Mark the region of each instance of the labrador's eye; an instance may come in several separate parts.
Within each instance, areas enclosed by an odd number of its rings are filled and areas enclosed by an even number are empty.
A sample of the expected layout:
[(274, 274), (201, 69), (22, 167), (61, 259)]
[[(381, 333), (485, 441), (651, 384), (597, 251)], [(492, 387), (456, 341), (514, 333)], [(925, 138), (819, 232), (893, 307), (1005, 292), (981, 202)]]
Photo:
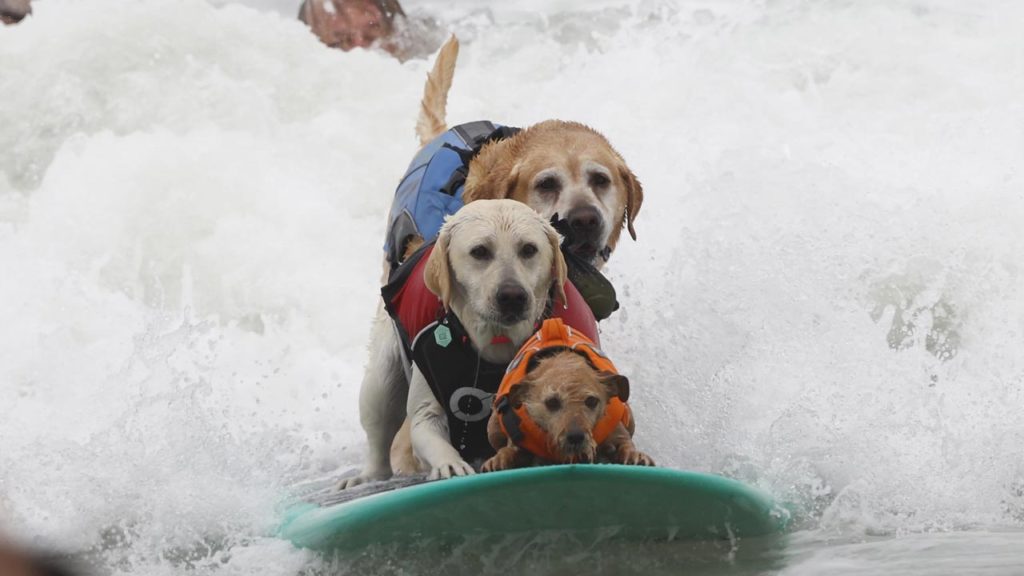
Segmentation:
[(547, 176), (536, 183), (537, 190), (547, 193), (556, 193), (560, 191), (562, 186), (560, 180), (554, 176)]
[(470, 254), (474, 259), (482, 261), (489, 260), (492, 258), (492, 254), (489, 248), (485, 246), (481, 245), (477, 245), (470, 250)]
[(590, 409), (595, 409), (599, 403), (599, 399), (595, 396), (588, 396), (585, 400), (585, 406)]
[(554, 412), (559, 410), (562, 406), (561, 400), (557, 396), (553, 396), (546, 399), (544, 403), (546, 408), (550, 411)]
[(527, 243), (522, 246), (520, 250), (520, 256), (524, 259), (529, 259), (536, 255), (538, 251), (538, 249), (536, 245), (532, 243)]
[(589, 180), (589, 184), (591, 188), (600, 189), (606, 188), (610, 184), (610, 180), (608, 176), (599, 172), (595, 172), (590, 174)]

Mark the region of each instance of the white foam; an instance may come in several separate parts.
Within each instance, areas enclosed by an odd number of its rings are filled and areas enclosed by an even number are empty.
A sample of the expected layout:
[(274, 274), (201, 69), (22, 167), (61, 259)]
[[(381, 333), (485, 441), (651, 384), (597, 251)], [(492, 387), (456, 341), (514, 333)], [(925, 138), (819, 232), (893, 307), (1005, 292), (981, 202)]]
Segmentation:
[[(823, 531), (883, 533), (1023, 521), (1019, 448), (1024, 435), (1024, 314), (1021, 92), (1018, 4), (883, 3), (862, 5), (647, 3), (632, 7), (611, 3), (533, 11), (528, 3), (454, 8), (425, 4), (466, 39), (449, 106), (451, 122), (488, 118), (519, 126), (553, 116), (584, 121), (602, 130), (625, 156), (647, 190), (636, 242), (624, 241), (608, 267), (624, 306), (603, 328), (604, 345), (633, 382), (639, 442), (665, 465), (724, 472), (759, 483), (800, 508), (804, 523)], [(27, 22), (0, 32), (0, 271), (0, 487), (0, 520), (9, 532), (80, 550), (99, 545), (107, 567), (121, 573), (173, 573), (185, 564), (284, 574), (309, 559), (265, 538), (287, 483), (358, 463), (363, 449), (355, 402), (376, 295), (383, 222), (391, 193), (416, 147), (413, 128), (427, 60), (399, 63), (380, 53), (328, 51), (296, 21), (284, 3), (263, 2), (280, 14), (190, 1), (45, 0)]]

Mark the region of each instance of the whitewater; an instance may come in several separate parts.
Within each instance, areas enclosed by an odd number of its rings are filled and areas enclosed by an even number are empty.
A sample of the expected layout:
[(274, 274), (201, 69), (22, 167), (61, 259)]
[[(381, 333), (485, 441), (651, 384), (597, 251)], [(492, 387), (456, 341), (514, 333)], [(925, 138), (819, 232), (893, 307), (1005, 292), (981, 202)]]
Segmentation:
[[(646, 190), (635, 241), (623, 240), (607, 268), (623, 307), (602, 325), (602, 343), (632, 384), (638, 445), (665, 466), (723, 474), (763, 488), (793, 511), (793, 530), (777, 543), (738, 542), (702, 551), (696, 568), (666, 548), (596, 549), (567, 563), (515, 557), (534, 573), (616, 572), (613, 560), (625, 558), (644, 573), (851, 574), (1021, 574), (1024, 566), (1024, 5), (1014, 1), (747, 1), (451, 2), (406, 1), (435, 48), (448, 30), (464, 42), (447, 111), (450, 123), (484, 119), (521, 126), (550, 118), (584, 121), (610, 138)], [(63, 551), (110, 575), (414, 573), (439, 567), (380, 558), (357, 565), (323, 559), (272, 536), (282, 499), (295, 484), (340, 474), (360, 464), (364, 449), (356, 402), (376, 302), (385, 217), (394, 188), (417, 147), (413, 129), (430, 53), (401, 63), (383, 52), (327, 50), (295, 19), (295, 1), (207, 2), (199, 0), (40, 0), (28, 20), (0, 32), (0, 532), (23, 543)], [(510, 570), (507, 557), (477, 565), (478, 573)]]

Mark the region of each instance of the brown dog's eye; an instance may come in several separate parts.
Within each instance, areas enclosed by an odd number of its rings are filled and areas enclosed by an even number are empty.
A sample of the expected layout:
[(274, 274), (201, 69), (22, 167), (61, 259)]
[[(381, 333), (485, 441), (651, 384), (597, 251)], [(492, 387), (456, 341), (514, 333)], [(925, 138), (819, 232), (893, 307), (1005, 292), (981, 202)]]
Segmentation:
[(588, 396), (585, 400), (585, 404), (587, 408), (591, 409), (595, 409), (599, 403), (599, 399), (595, 396)]
[(490, 250), (486, 246), (478, 245), (470, 250), (470, 254), (474, 259), (479, 260), (489, 260), (492, 255)]
[(530, 243), (526, 243), (520, 250), (520, 256), (525, 259), (531, 258), (537, 254), (538, 250), (537, 245)]
[(537, 182), (536, 187), (540, 192), (553, 193), (560, 191), (561, 185), (559, 179), (553, 176), (548, 176)]
[(556, 411), (560, 409), (562, 405), (561, 400), (557, 397), (548, 397), (544, 403), (546, 408), (550, 411)]
[(610, 180), (607, 175), (599, 172), (595, 172), (590, 174), (589, 180), (589, 184), (591, 188), (602, 189), (606, 187), (610, 184)]

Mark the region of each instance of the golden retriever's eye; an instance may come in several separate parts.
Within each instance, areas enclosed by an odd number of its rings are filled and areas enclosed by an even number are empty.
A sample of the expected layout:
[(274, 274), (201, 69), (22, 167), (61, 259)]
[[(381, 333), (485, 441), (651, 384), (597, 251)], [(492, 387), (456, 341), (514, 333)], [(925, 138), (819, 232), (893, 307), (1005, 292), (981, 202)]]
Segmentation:
[(562, 406), (561, 400), (557, 396), (553, 396), (546, 399), (544, 403), (546, 408), (550, 411), (554, 412), (560, 410)]
[(599, 399), (595, 396), (588, 396), (585, 400), (585, 406), (590, 409), (595, 409), (599, 403)]
[(538, 251), (536, 244), (528, 243), (524, 244), (520, 250), (520, 256), (525, 259), (529, 259), (536, 255)]
[(481, 245), (477, 245), (470, 250), (470, 254), (474, 259), (483, 261), (491, 259), (492, 255), (491, 251), (485, 246)]
[(547, 176), (537, 182), (535, 186), (537, 190), (547, 193), (558, 193), (561, 189), (561, 182), (556, 176)]
[(592, 172), (589, 177), (589, 185), (591, 188), (600, 189), (606, 188), (611, 182), (608, 176), (603, 173), (597, 172)]

